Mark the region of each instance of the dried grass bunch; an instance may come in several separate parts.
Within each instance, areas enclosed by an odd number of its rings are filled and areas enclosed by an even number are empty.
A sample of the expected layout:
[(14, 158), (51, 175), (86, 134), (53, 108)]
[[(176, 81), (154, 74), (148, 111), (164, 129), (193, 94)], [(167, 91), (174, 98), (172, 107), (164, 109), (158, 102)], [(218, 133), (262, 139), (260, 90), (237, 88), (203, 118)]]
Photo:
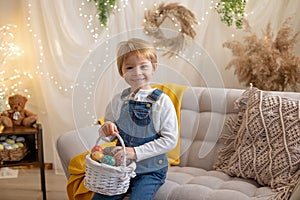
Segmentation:
[[(171, 57), (177, 53), (185, 48), (187, 41), (188, 37), (193, 39), (196, 35), (196, 31), (194, 29), (194, 25), (198, 23), (195, 16), (193, 12), (178, 3), (162, 3), (157, 6), (155, 6), (144, 13), (144, 29), (146, 34), (155, 39), (154, 44), (156, 47), (160, 47), (164, 48), (169, 47), (169, 50), (164, 55)], [(180, 25), (178, 30), (179, 34), (175, 37), (166, 37), (160, 27), (167, 18), (171, 20), (174, 25)]]
[(269, 22), (264, 33), (263, 31), (263, 35), (260, 39), (255, 33), (252, 33), (251, 28), (247, 20), (244, 21), (245, 28), (244, 31), (250, 34), (244, 37), (244, 43), (235, 40), (226, 42), (222, 46), (231, 49), (234, 58), (230, 61), (226, 67), (226, 69), (234, 67), (234, 74), (238, 76), (238, 79), (243, 85), (248, 86), (251, 82), (257, 87), (263, 90), (283, 91), (289, 89), (295, 91), (299, 90), (300, 76), (300, 57), (294, 54), (294, 47), (297, 42), (297, 37), (299, 32), (292, 34), (293, 31), (291, 27), (291, 18), (289, 17), (284, 22), (273, 41), (273, 35), (270, 24)]

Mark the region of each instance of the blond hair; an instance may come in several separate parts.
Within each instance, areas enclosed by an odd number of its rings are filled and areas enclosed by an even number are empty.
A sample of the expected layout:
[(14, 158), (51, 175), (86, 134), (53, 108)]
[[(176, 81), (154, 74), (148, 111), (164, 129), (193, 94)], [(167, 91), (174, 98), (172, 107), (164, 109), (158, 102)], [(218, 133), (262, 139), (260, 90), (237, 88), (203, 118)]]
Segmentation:
[(157, 57), (155, 49), (152, 44), (144, 40), (136, 38), (132, 38), (127, 41), (123, 41), (119, 43), (117, 55), (117, 64), (118, 70), (120, 75), (123, 76), (122, 69), (122, 67), (124, 63), (129, 56), (133, 54), (137, 55), (139, 57), (147, 59), (151, 62), (153, 66), (156, 66), (157, 62)]

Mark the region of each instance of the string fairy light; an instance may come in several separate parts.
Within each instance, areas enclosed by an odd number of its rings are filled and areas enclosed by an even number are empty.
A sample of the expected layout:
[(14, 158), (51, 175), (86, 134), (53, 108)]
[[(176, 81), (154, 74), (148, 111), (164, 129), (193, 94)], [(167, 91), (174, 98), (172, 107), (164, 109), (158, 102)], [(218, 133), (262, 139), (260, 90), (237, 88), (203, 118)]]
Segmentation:
[[(107, 26), (99, 25), (98, 17), (97, 16), (95, 6), (88, 0), (83, 0), (79, 2), (78, 11), (78, 16), (83, 18), (86, 22), (86, 29), (90, 32), (95, 44), (102, 39), (101, 36), (108, 38), (110, 37), (110, 28), (111, 22)], [(57, 77), (52, 74), (48, 72), (43, 72), (41, 67), (44, 63), (44, 50), (43, 43), (38, 34), (33, 31), (32, 25), (32, 17), (31, 19), (32, 11), (32, 7), (31, 3), (28, 3), (28, 12), (27, 23), (28, 31), (32, 33), (38, 47), (39, 52), (39, 56), (38, 63), (36, 66), (36, 70), (35, 74), (47, 77), (57, 88), (59, 90), (63, 92), (70, 92), (75, 86), (72, 84), (68, 86), (63, 86), (60, 82)], [(210, 4), (207, 8), (208, 10), (197, 14), (199, 19), (198, 24), (199, 26), (205, 23), (209, 14), (215, 7), (218, 1), (214, 0), (210, 0)], [(127, 8), (129, 4), (129, 0), (118, 0), (116, 4), (113, 9), (112, 15), (116, 15), (118, 13), (123, 11)], [(144, 8), (145, 12), (147, 9), (145, 1), (140, 1), (140, 6)], [(174, 23), (175, 29), (181, 26), (176, 23)], [(157, 3), (153, 3), (153, 6), (157, 6)], [(247, 13), (244, 14), (247, 16)], [(234, 34), (231, 35), (234, 37)]]
[(14, 32), (17, 28), (17, 26), (13, 24), (8, 24), (0, 27), (0, 81), (1, 85), (0, 90), (0, 110), (1, 112), (8, 107), (7, 97), (14, 94), (21, 93), (29, 98), (30, 98), (30, 91), (26, 87), (26, 81), (23, 79), (32, 79), (32, 75), (28, 72), (17, 69), (15, 65), (12, 65), (10, 61), (12, 61), (22, 56), (24, 52), (15, 42), (16, 38)]
[(28, 12), (27, 23), (28, 32), (32, 34), (35, 43), (36, 43), (38, 51), (37, 56), (38, 54), (38, 62), (35, 67), (36, 69), (35, 74), (39, 76), (44, 77), (49, 80), (54, 84), (58, 91), (59, 91), (62, 93), (69, 93), (73, 90), (74, 86), (73, 84), (66, 86), (65, 87), (59, 82), (57, 77), (53, 75), (48, 72), (43, 72), (43, 68), (42, 67), (44, 64), (45, 57), (44, 50), (43, 42), (40, 38), (39, 34), (36, 32), (34, 30), (32, 26), (32, 4), (30, 3), (27, 4), (28, 8)]
[[(129, 6), (129, 0), (117, 0), (106, 26), (100, 25), (98, 18), (95, 5), (87, 0), (83, 0), (78, 2), (77, 11), (78, 17), (82, 18), (85, 23), (84, 27), (90, 35), (92, 39), (95, 44), (101, 41), (109, 39), (111, 36), (111, 28), (114, 24), (110, 20), (114, 18), (114, 16), (126, 11)], [(29, 2), (28, 7), (28, 14), (27, 23), (28, 31), (31, 33), (38, 48), (36, 49), (40, 52), (37, 55), (39, 56), (35, 74), (38, 75), (43, 76), (49, 80), (58, 91), (65, 93), (69, 93), (73, 91), (75, 87), (79, 86), (76, 84), (84, 84), (82, 83), (72, 83), (67, 86), (61, 83), (61, 82), (56, 75), (52, 74), (42, 67), (45, 63), (45, 57), (43, 41), (40, 39), (41, 37), (34, 29), (32, 23), (32, 6)], [(217, 0), (212, 0), (205, 3), (207, 4), (202, 12), (197, 12), (198, 18), (198, 25), (201, 29), (201, 26), (206, 24), (209, 16), (214, 9), (216, 4)], [(145, 1), (139, 1), (140, 5), (140, 9), (147, 11), (150, 3)], [(186, 56), (186, 60), (187, 59), (192, 61), (198, 57), (197, 55), (202, 53), (197, 51), (192, 57)], [(172, 19), (174, 26), (174, 30), (178, 30), (181, 31), (179, 25), (174, 18)], [(92, 98), (92, 94), (91, 92), (87, 94), (88, 96), (84, 105), (88, 105), (87, 101), (88, 103)], [(87, 84), (83, 86), (87, 91), (91, 91), (91, 85)], [(87, 64), (92, 67), (102, 67), (97, 63)], [(151, 6), (157, 6), (157, 3), (153, 2)], [(102, 60), (102, 64), (105, 64), (106, 59)], [(91, 53), (94, 50), (90, 48), (89, 52)], [(198, 8), (194, 8), (195, 12)], [(108, 54), (108, 50), (104, 52)], [(93, 112), (86, 111), (91, 114)], [(176, 59), (182, 59), (177, 57), (176, 57)], [(92, 48), (95, 45), (91, 45)], [(107, 49), (111, 49), (108, 46)], [(244, 14), (247, 16), (247, 13)], [(231, 35), (234, 37), (234, 34)]]
[(17, 27), (17, 26), (13, 24), (10, 24), (0, 27), (0, 62), (1, 66), (5, 65), (7, 63), (7, 59), (12, 59), (12, 58), (21, 56), (24, 52), (20, 47), (15, 44), (15, 36), (13, 33), (13, 29), (16, 29)]
[[(95, 43), (99, 42), (101, 34), (98, 32), (102, 32), (104, 31), (109, 32), (109, 24), (106, 25), (102, 23), (99, 24), (98, 15), (96, 10), (97, 2), (94, 3), (94, 6), (90, 1), (92, 0), (83, 0), (80, 5), (78, 9), (79, 13), (79, 16), (85, 18), (86, 22), (87, 22), (86, 29), (91, 33)], [(112, 10), (111, 14), (115, 14), (121, 12), (127, 7), (129, 3), (127, 2), (130, 0), (120, 0), (116, 2), (116, 3), (112, 8)], [(107, 39), (111, 35), (107, 34), (106, 34)], [(91, 5), (95, 8), (91, 11)], [(107, 4), (109, 4), (109, 0), (107, 0)], [(140, 3), (143, 4), (143, 1)], [(109, 23), (109, 18), (108, 21)]]
[[(32, 26), (32, 9), (33, 5), (31, 3), (27, 3), (28, 9), (27, 26), (28, 30), (32, 35), (35, 42), (38, 48), (37, 48), (39, 52), (36, 54), (39, 56), (38, 61), (36, 65), (36, 70), (35, 74), (46, 78), (51, 81), (57, 90), (63, 93), (71, 93), (75, 87), (74, 83), (69, 84), (68, 86), (64, 86), (58, 79), (57, 77), (49, 72), (45, 72), (45, 69), (41, 67), (45, 64), (44, 47), (43, 42), (40, 38), (39, 34), (34, 29)], [(95, 44), (96, 43), (99, 42), (101, 34), (104, 31), (109, 32), (109, 26), (105, 27), (101, 26), (99, 28), (99, 24), (98, 20), (97, 15), (91, 13), (91, 9), (94, 5), (88, 3), (88, 0), (82, 0), (78, 8), (78, 16), (83, 17), (86, 22), (86, 29), (90, 32)], [(128, 0), (119, 0), (119, 6), (115, 5), (113, 9), (113, 13), (121, 12), (125, 9), (128, 4)], [(110, 34), (106, 33), (105, 36), (110, 38)]]

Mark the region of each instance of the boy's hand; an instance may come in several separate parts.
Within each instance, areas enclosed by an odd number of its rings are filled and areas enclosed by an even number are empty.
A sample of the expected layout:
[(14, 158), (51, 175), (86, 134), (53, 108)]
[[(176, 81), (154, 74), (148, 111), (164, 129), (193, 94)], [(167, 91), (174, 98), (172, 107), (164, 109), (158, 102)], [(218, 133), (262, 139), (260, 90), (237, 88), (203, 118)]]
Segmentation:
[(99, 132), (102, 132), (106, 137), (111, 136), (115, 136), (118, 131), (117, 126), (112, 122), (108, 121), (104, 123), (100, 128)]
[[(132, 147), (125, 147), (126, 155), (126, 159), (136, 160), (136, 156), (135, 149)], [(123, 155), (122, 147), (120, 146), (116, 146), (112, 151), (114, 154), (114, 158), (117, 159), (122, 159)]]

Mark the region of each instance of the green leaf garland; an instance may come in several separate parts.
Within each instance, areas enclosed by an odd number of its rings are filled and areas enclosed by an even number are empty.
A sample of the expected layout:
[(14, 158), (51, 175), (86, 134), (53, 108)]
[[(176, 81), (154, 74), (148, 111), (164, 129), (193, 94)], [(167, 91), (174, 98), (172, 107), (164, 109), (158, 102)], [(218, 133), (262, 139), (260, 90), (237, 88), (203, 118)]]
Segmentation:
[(107, 26), (107, 23), (109, 16), (114, 9), (116, 2), (116, 0), (86, 0), (89, 2), (94, 1), (97, 11), (98, 18), (101, 26)]

